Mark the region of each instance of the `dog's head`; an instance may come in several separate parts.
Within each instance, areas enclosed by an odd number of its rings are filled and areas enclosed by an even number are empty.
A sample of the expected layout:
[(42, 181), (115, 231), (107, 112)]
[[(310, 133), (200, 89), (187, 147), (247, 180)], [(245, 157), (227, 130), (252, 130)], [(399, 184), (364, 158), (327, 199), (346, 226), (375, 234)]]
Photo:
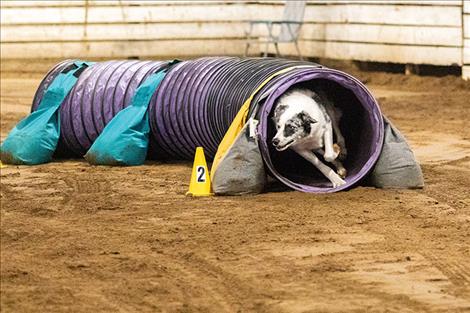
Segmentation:
[(311, 117), (306, 111), (294, 112), (290, 113), (286, 106), (280, 104), (275, 111), (273, 120), (276, 127), (277, 132), (272, 141), (273, 146), (279, 151), (285, 150), (299, 140), (306, 137), (311, 134), (313, 124), (317, 123), (317, 121)]

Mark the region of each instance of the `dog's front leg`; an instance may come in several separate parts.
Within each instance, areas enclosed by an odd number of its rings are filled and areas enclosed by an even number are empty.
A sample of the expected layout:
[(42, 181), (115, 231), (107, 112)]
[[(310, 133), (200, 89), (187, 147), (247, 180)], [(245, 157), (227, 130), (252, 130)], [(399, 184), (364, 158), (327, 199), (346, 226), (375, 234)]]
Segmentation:
[(338, 125), (338, 121), (335, 121), (332, 126), (335, 134), (337, 143), (340, 148), (340, 152), (339, 153), (338, 158), (342, 160), (345, 160), (347, 156), (347, 151), (346, 147), (345, 140)]
[(333, 132), (331, 124), (332, 123), (328, 123), (326, 127), (326, 128), (323, 139), (324, 139), (324, 145), (325, 149), (324, 158), (326, 161), (331, 163), (337, 158), (340, 151), (335, 151), (333, 143)]
[(316, 168), (320, 170), (320, 172), (332, 182), (334, 188), (338, 187), (345, 184), (346, 182), (332, 169), (320, 161), (316, 155), (311, 151), (308, 150), (294, 149), (296, 152), (308, 161), (312, 163)]
[[(332, 163), (336, 168), (337, 169), (337, 173), (340, 177), (344, 179), (347, 175), (347, 171), (344, 167), (342, 163), (342, 162), (337, 159), (332, 162)], [(318, 149), (314, 151), (320, 155), (324, 155), (325, 153), (323, 149)]]
[(336, 137), (336, 142), (339, 146), (340, 147), (340, 151), (338, 157), (341, 160), (345, 160), (347, 156), (347, 151), (344, 136), (343, 136), (339, 126), (341, 118), (343, 114), (340, 108), (336, 107), (331, 103), (327, 104), (325, 108), (330, 117), (332, 125), (333, 133)]

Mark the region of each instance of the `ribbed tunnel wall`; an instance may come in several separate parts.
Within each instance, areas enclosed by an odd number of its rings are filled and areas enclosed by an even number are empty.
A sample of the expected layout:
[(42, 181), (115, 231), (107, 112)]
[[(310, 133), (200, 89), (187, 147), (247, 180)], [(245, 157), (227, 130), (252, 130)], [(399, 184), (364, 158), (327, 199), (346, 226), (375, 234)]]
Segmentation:
[[(259, 91), (249, 112), (260, 119), (260, 146), (264, 161), (271, 174), (287, 185), (295, 189), (310, 192), (331, 192), (328, 181), (312, 166), (291, 151), (276, 152), (270, 143), (274, 129), (270, 118), (276, 99), (289, 88), (298, 85), (309, 88), (322, 87), (345, 112), (341, 127), (346, 137), (349, 154), (346, 164), (348, 171), (347, 184), (336, 190), (348, 188), (365, 176), (377, 159), (381, 149), (383, 138), (382, 116), (375, 100), (360, 82), (347, 74), (320, 66), (313, 63), (264, 58), (243, 59), (231, 57), (212, 57), (180, 62), (172, 68), (153, 95), (149, 108), (149, 116), (151, 128), (149, 158), (192, 159), (197, 145), (205, 148), (207, 158), (211, 159), (231, 122), (244, 102), (262, 82), (279, 70), (297, 65), (310, 65), (310, 67), (294, 69), (273, 79)], [(119, 111), (128, 106), (137, 87), (152, 73), (165, 66), (167, 62), (130, 60), (101, 62), (85, 70), (60, 108), (61, 133), (59, 151), (80, 156), (84, 155), (105, 126)], [(55, 66), (46, 76), (40, 85), (33, 101), (33, 110), (37, 107), (48, 85), (71, 61), (65, 61)]]

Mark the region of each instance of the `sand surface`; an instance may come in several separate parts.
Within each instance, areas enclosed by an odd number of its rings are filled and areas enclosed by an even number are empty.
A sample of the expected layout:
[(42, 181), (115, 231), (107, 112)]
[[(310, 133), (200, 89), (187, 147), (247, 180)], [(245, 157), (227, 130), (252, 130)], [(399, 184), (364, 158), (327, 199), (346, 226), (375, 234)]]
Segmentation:
[[(350, 70), (367, 84), (378, 99), (384, 112), (405, 134), (422, 164), (426, 186), (423, 190), (387, 190), (359, 187), (349, 191), (326, 195), (305, 194), (293, 191), (267, 193), (255, 196), (192, 199), (185, 197), (191, 172), (191, 162), (170, 164), (153, 163), (131, 168), (90, 166), (81, 160), (61, 161), (39, 166), (9, 166), (1, 170), (1, 306), (2, 312), (345, 312), (468, 312), (470, 307), (470, 85), (455, 77), (430, 78)], [(44, 72), (16, 74), (9, 72), (1, 75), (1, 135), (3, 139), (16, 122), (26, 115), (35, 90)]]

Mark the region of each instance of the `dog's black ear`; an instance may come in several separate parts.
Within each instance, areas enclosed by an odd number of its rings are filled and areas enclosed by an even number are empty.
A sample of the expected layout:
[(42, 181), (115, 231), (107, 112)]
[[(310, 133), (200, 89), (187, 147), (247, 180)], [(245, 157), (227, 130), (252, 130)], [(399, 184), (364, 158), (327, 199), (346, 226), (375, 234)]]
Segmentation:
[(315, 123), (317, 123), (318, 122), (314, 119), (307, 113), (303, 111), (297, 115), (299, 116), (299, 117), (302, 123), (303, 128), (305, 133), (308, 134), (311, 132), (311, 125)]
[(303, 111), (298, 114), (298, 115), (301, 120), (303, 124), (309, 124), (307, 125), (313, 124), (318, 122), (307, 113), (304, 111)]

